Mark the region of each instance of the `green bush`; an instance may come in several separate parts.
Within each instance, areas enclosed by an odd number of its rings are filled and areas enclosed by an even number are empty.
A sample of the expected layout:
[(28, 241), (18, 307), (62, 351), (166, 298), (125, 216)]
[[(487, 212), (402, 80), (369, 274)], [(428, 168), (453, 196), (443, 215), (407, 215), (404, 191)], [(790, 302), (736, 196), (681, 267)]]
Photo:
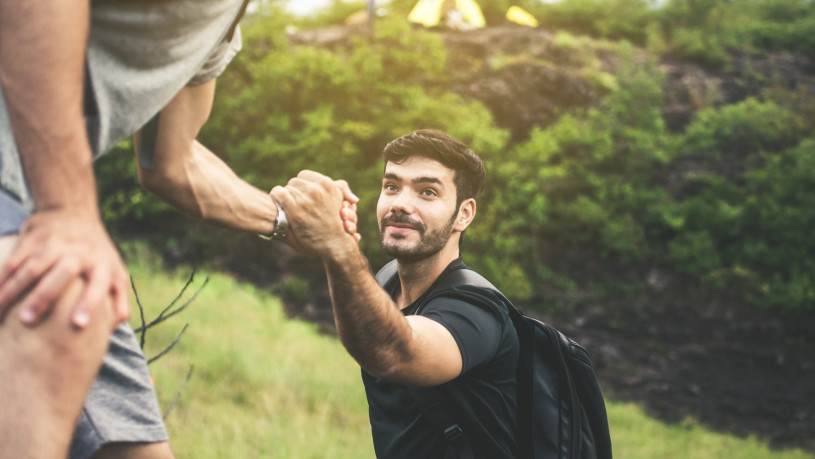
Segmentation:
[[(473, 238), (480, 246), (479, 253), (490, 254), (482, 264), (487, 267), (487, 273), (520, 300), (527, 300), (551, 288), (572, 288), (588, 280), (582, 268), (587, 264), (610, 259), (639, 260), (649, 256), (649, 228), (652, 222), (647, 211), (667, 199), (667, 192), (655, 185), (653, 177), (663, 169), (668, 159), (664, 143), (664, 130), (659, 111), (661, 101), (660, 76), (652, 65), (636, 65), (630, 55), (619, 77), (620, 88), (608, 97), (601, 108), (564, 116), (546, 130), (534, 129), (528, 140), (514, 148), (501, 163), (491, 170), (492, 178), (484, 198), (487, 211), (475, 228), (488, 230), (475, 232)], [(515, 265), (523, 269), (509, 269)]]
[(641, 0), (567, 0), (549, 4), (541, 2), (531, 2), (525, 7), (537, 17), (543, 26), (558, 29), (562, 28), (576, 32), (598, 37), (619, 40), (623, 39), (638, 44), (644, 44), (647, 37), (646, 29), (648, 24), (652, 19), (652, 12), (647, 3)]
[[(264, 191), (285, 182), (304, 168), (347, 180), (360, 197), (361, 246), (375, 268), (385, 260), (379, 249), (374, 211), (382, 171), (381, 152), (387, 141), (419, 128), (440, 128), (463, 140), (486, 160), (488, 184), (478, 203), (478, 215), (464, 242), (465, 259), (520, 303), (595, 294), (597, 285), (616, 285), (618, 293), (634, 291), (645, 283), (643, 271), (657, 265), (715, 293), (730, 292), (755, 304), (787, 311), (812, 312), (815, 272), (813, 261), (815, 217), (812, 207), (815, 175), (815, 140), (810, 136), (812, 108), (800, 91), (767, 90), (760, 99), (699, 111), (683, 133), (667, 134), (662, 122), (662, 77), (655, 62), (630, 45), (603, 47), (616, 69), (601, 105), (569, 111), (546, 130), (535, 126), (522, 143), (510, 144), (509, 132), (498, 128), (482, 103), (467, 100), (451, 91), (445, 49), (439, 35), (410, 26), (396, 16), (377, 21), (371, 35), (350, 36), (327, 47), (293, 45), (282, 32), (288, 20), (284, 15), (252, 15), (244, 25), (245, 49), (219, 80), (214, 110), (200, 138), (243, 177)], [(197, 260), (245, 257), (230, 266), (269, 266), (276, 252), (258, 250), (241, 235), (209, 234), (180, 219), (192, 229), (182, 233), (166, 223), (178, 215), (137, 186), (130, 144), (124, 143), (97, 165), (102, 213), (113, 228), (147, 230)], [(790, 24), (790, 35), (812, 17), (794, 0), (743, 5), (741, 1), (670, 2), (664, 11), (677, 13), (675, 21), (665, 24), (668, 39), (688, 35), (685, 52), (697, 45), (702, 57), (730, 45), (734, 37), (758, 36), (756, 17), (767, 21), (768, 31), (776, 24)], [(606, 17), (613, 24), (630, 16), (652, 28), (663, 13), (640, 10), (637, 2), (619, 0), (620, 16), (599, 1), (573, 0), (551, 7), (578, 18)], [(300, 278), (280, 287), (297, 299), (311, 290), (301, 279), (321, 278), (296, 273)], [(602, 32), (600, 20), (592, 33), (623, 37), (627, 32)], [(780, 31), (771, 48), (789, 49)], [(586, 52), (577, 44), (569, 52)], [(709, 33), (698, 24), (711, 24)]]
[(103, 220), (112, 224), (118, 229), (124, 229), (138, 225), (138, 223), (151, 220), (156, 221), (170, 217), (174, 212), (171, 207), (142, 188), (138, 182), (135, 155), (132, 147), (132, 143), (129, 139), (120, 143), (110, 152), (95, 162), (94, 166), (96, 175), (100, 209)]
[(811, 32), (815, 23), (815, 8), (809, 0), (672, 0), (657, 15), (670, 50), (684, 57), (713, 66), (719, 66), (727, 63), (727, 49), (739, 49), (750, 52), (765, 51), (783, 51), (813, 55), (815, 51), (815, 37)]
[(677, 232), (669, 239), (667, 257), (678, 270), (701, 280), (712, 280), (719, 284), (735, 279), (744, 290), (744, 295), (754, 303), (789, 310), (812, 309), (814, 291), (810, 278), (815, 273), (810, 257), (815, 216), (809, 203), (813, 197), (815, 145), (812, 140), (803, 141), (802, 121), (789, 111), (772, 103), (748, 100), (736, 105), (700, 112), (688, 129), (677, 156), (676, 170), (687, 170), (675, 206), (668, 212), (679, 222), (672, 227)]

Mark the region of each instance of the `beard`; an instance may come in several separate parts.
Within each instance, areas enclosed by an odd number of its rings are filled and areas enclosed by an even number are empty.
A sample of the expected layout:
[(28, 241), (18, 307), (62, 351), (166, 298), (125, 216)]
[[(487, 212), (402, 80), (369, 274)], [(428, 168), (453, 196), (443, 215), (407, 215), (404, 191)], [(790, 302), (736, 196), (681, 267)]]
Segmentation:
[[(380, 243), (385, 254), (404, 262), (413, 262), (425, 259), (437, 253), (446, 245), (450, 238), (457, 213), (455, 211), (451, 218), (445, 226), (428, 230), (422, 222), (414, 220), (403, 214), (389, 214), (382, 219), (379, 226), (379, 235)], [(398, 240), (385, 243), (384, 228), (391, 223), (398, 223), (412, 226), (419, 234), (419, 240), (413, 244), (399, 244), (405, 238), (400, 235), (391, 237)]]

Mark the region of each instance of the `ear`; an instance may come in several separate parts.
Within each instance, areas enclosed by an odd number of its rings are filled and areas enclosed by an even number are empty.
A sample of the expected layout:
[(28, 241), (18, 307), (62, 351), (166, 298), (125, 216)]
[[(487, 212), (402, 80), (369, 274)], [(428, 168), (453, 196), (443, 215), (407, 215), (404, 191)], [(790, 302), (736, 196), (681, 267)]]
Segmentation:
[(458, 213), (453, 228), (457, 231), (463, 232), (468, 227), (475, 217), (476, 211), (476, 203), (475, 199), (471, 198), (463, 201), (459, 207)]

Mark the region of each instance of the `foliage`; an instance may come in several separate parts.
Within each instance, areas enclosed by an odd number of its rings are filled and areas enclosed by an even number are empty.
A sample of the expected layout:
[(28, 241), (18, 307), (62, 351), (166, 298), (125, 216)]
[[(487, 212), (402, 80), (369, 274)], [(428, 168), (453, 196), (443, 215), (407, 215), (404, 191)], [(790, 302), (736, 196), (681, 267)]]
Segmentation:
[[(292, 50), (280, 44), (274, 34), (274, 18), (257, 22), (246, 33), (246, 48), (257, 50), (240, 56), (220, 81), (216, 104), (203, 136), (204, 142), (216, 151), (224, 152), (225, 160), (248, 181), (264, 189), (283, 183), (303, 169), (309, 169), (345, 179), (360, 192), (362, 233), (375, 234), (373, 210), (381, 177), (381, 150), (387, 142), (400, 135), (422, 127), (433, 127), (446, 130), (488, 153), (502, 148), (507, 136), (503, 131), (494, 127), (489, 113), (478, 103), (468, 101), (443, 90), (445, 54), (439, 37), (422, 31), (412, 31), (402, 21), (386, 20), (378, 22), (371, 37), (357, 36), (336, 51), (302, 46)], [(365, 237), (363, 246), (376, 257), (378, 253), (374, 237)]]
[(99, 192), (101, 213), (105, 221), (114, 222), (121, 227), (126, 227), (148, 219), (171, 218), (172, 212), (170, 207), (139, 186), (136, 171), (137, 167), (130, 139), (122, 142), (94, 164)]
[[(348, 355), (337, 339), (319, 334), (313, 324), (286, 319), (279, 300), (247, 284), (238, 282), (222, 274), (209, 273), (210, 282), (195, 301), (195, 307), (184, 312), (190, 327), (184, 339), (157, 364), (151, 367), (161, 407), (165, 409), (170, 405), (190, 366), (195, 365), (195, 377), (191, 379), (166, 422), (175, 456), (201, 459), (230, 457), (253, 458), (373, 458), (373, 452), (367, 406), (357, 364)], [(606, 400), (615, 457), (636, 458), (805, 458), (811, 455), (801, 450), (772, 451), (761, 439), (739, 437), (712, 432), (693, 421), (667, 425), (649, 417), (640, 406)], [(168, 272), (143, 258), (131, 257), (128, 267), (139, 287), (147, 315), (154, 317), (184, 283), (189, 268)], [(157, 327), (146, 346), (148, 354), (153, 354), (174, 338), (177, 331), (171, 327)]]
[(728, 60), (728, 49), (739, 49), (750, 52), (761, 51), (785, 51), (810, 55), (815, 54), (815, 36), (811, 32), (815, 27), (815, 7), (810, 0), (673, 0), (656, 7), (646, 0), (565, 0), (557, 3), (533, 2), (527, 6), (547, 27), (562, 28), (597, 37), (628, 41), (640, 45), (654, 45), (656, 51), (669, 53), (714, 67), (725, 65)]
[[(663, 128), (659, 111), (661, 91), (653, 66), (640, 66), (629, 63), (619, 76), (620, 88), (607, 99), (603, 108), (565, 116), (547, 130), (533, 130), (528, 141), (517, 146), (493, 172), (495, 182), (489, 185), (491, 192), (486, 198), (487, 215), (480, 217), (488, 239), (480, 240), (490, 275), (511, 291), (515, 298), (526, 299), (539, 292), (532, 285), (551, 285), (552, 269), (575, 276), (577, 269), (565, 265), (565, 253), (581, 253), (574, 262), (587, 257), (641, 259), (649, 254), (648, 231), (653, 216), (648, 210), (666, 200), (666, 192), (652, 183), (654, 172), (663, 168), (667, 160), (663, 139)], [(493, 241), (495, 233), (503, 237)]]
[(644, 0), (567, 0), (560, 2), (551, 3), (539, 2), (530, 2), (529, 10), (541, 19), (541, 23), (553, 28), (562, 28), (598, 37), (618, 39), (624, 39), (637, 44), (644, 44), (647, 37), (646, 33), (647, 25), (652, 19), (652, 11)]
[(812, 139), (802, 142), (805, 131), (801, 120), (793, 113), (770, 102), (765, 103), (750, 99), (718, 110), (711, 109), (700, 112), (677, 149), (676, 170), (686, 170), (683, 189), (678, 190), (679, 200), (666, 211), (671, 215), (674, 235), (669, 239), (667, 257), (679, 271), (722, 285), (736, 281), (754, 303), (791, 310), (811, 308), (815, 297), (812, 281), (813, 265), (809, 255), (814, 248), (811, 236), (815, 216), (807, 203), (812, 201), (815, 178), (811, 165), (815, 158)]
[[(629, 44), (602, 47), (614, 70), (598, 66), (610, 80), (603, 103), (566, 112), (549, 128), (534, 127), (521, 143), (511, 144), (507, 131), (499, 129), (486, 107), (451, 91), (449, 60), (439, 34), (411, 27), (395, 15), (376, 22), (369, 34), (357, 34), (325, 46), (292, 45), (284, 33), (288, 17), (255, 13), (244, 24), (245, 49), (220, 79), (213, 113), (202, 134), (202, 142), (221, 155), (244, 178), (263, 190), (284, 183), (304, 168), (347, 180), (360, 197), (360, 226), (363, 250), (375, 268), (385, 261), (378, 247), (374, 209), (381, 177), (381, 150), (391, 139), (416, 129), (430, 127), (445, 130), (467, 143), (486, 160), (488, 185), (479, 200), (478, 217), (465, 237), (465, 259), (520, 303), (551, 304), (554, 300), (595, 293), (598, 285), (625, 284), (619, 291), (643, 288), (646, 270), (659, 266), (683, 281), (781, 311), (813, 312), (815, 268), (812, 261), (815, 221), (812, 209), (814, 146), (811, 95), (774, 88), (739, 103), (700, 110), (682, 133), (668, 133), (662, 123), (662, 76), (653, 56)], [(664, 50), (692, 49), (678, 45), (681, 33), (698, 34), (695, 44), (708, 57), (738, 40), (748, 47), (806, 51), (806, 37), (793, 45), (787, 38), (753, 40), (759, 25), (787, 24), (791, 34), (812, 17), (811, 4), (794, 0), (744, 2), (711, 0), (669, 2), (662, 10), (649, 10), (633, 0), (568, 0), (550, 7), (550, 23), (586, 27), (597, 34), (640, 42), (653, 39), (625, 31), (622, 22), (661, 36)], [(137, 187), (131, 151), (117, 151), (97, 164), (103, 217), (117, 229), (147, 228), (169, 242), (182, 239), (197, 260), (214, 259), (224, 252), (259, 257), (256, 249), (235, 236), (210, 237), (197, 229), (176, 237), (168, 236), (168, 222), (178, 216)], [(279, 287), (289, 297), (302, 299), (312, 288), (295, 279)], [(588, 53), (583, 37), (570, 41), (569, 54)], [(268, 259), (252, 258), (248, 266), (268, 266)], [(590, 55), (574, 62), (597, 60)], [(116, 150), (130, 150), (126, 142)]]

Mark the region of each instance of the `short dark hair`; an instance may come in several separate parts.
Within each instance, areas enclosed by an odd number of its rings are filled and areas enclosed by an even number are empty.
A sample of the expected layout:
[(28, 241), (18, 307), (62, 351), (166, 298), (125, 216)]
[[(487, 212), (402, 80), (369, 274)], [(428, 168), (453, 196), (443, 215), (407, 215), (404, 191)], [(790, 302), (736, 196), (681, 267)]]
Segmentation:
[(430, 129), (418, 130), (395, 139), (386, 145), (383, 152), (383, 158), (386, 165), (389, 161), (398, 164), (414, 156), (420, 156), (435, 160), (454, 171), (454, 183), (456, 187), (456, 206), (458, 207), (464, 200), (477, 197), (478, 193), (483, 189), (486, 178), (486, 171), (482, 160), (465, 144), (442, 131)]

